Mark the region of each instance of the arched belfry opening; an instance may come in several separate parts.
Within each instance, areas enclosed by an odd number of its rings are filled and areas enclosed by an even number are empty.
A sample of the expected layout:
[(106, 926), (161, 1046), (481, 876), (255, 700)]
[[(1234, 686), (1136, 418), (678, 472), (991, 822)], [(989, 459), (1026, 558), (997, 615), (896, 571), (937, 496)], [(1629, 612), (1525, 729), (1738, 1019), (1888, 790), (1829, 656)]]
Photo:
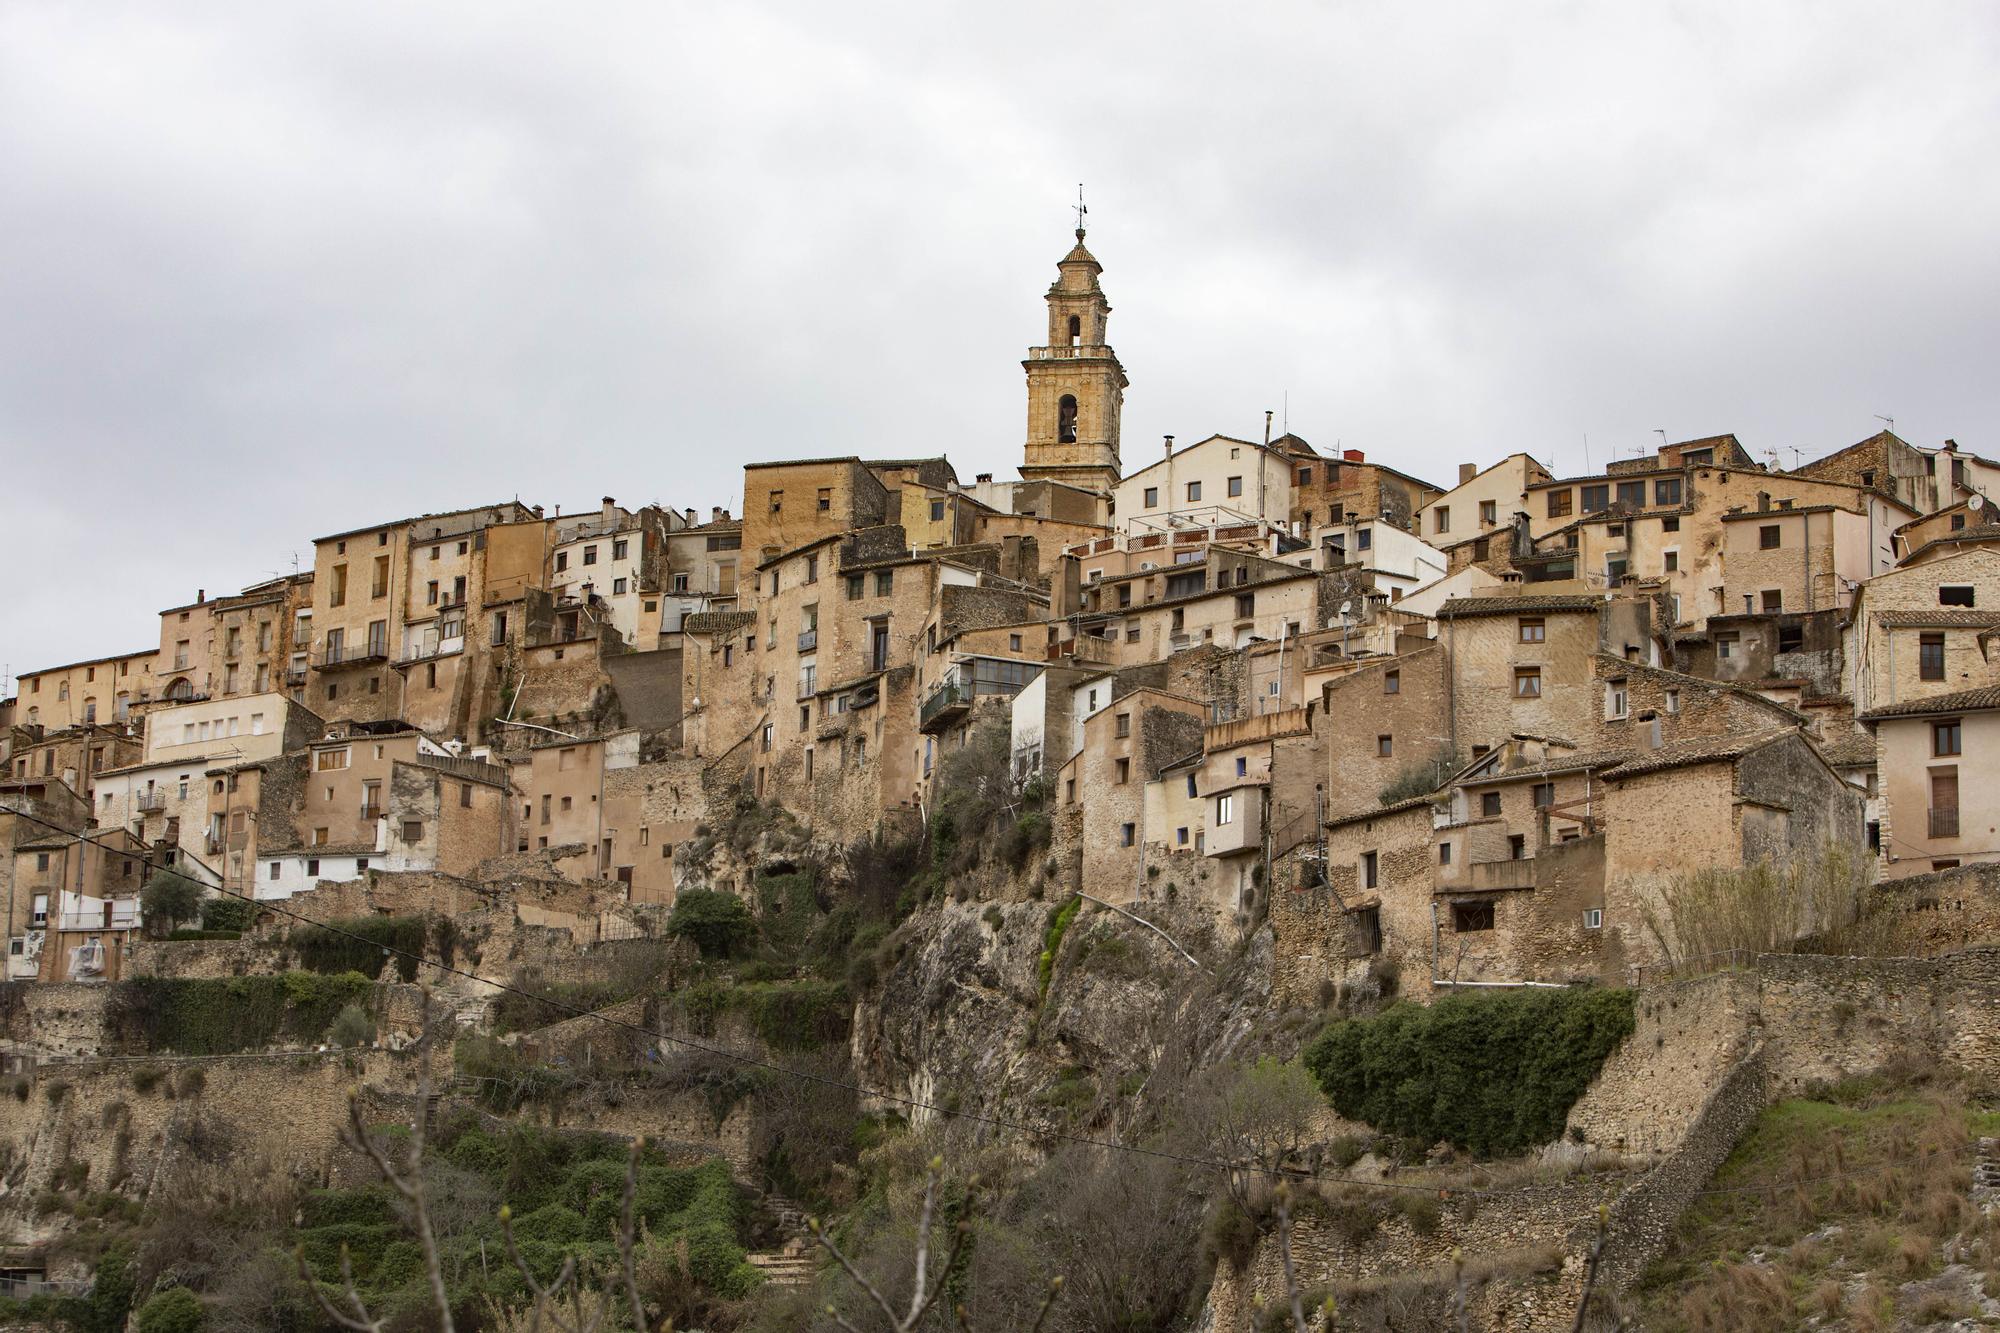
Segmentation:
[(1082, 323), (1079, 315), (1070, 315), (1068, 323), (1069, 346), (1076, 347), (1081, 345), (1081, 337)]
[(1062, 443), (1074, 443), (1077, 437), (1077, 419), (1078, 405), (1076, 397), (1070, 394), (1065, 394), (1060, 398), (1058, 407), (1057, 440)]

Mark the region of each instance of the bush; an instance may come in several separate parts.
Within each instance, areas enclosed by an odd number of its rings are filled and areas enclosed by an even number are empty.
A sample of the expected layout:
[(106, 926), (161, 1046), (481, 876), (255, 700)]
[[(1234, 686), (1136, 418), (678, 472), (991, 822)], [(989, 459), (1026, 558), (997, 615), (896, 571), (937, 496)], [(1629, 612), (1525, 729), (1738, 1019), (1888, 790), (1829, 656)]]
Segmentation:
[(201, 926), (205, 930), (242, 932), (251, 929), (255, 923), (256, 907), (254, 903), (241, 898), (223, 895), (206, 898), (201, 902), (200, 913)]
[(369, 916), (337, 919), (322, 925), (309, 925), (295, 929), (288, 940), (305, 970), (322, 974), (358, 973), (371, 978), (379, 976), (386, 960), (385, 951), (392, 950), (399, 977), (404, 982), (413, 981), (426, 946), (429, 922), (422, 916)]
[(1439, 747), (1428, 757), (1405, 768), (1378, 792), (1379, 801), (1385, 805), (1429, 794), (1444, 784), (1461, 765), (1457, 755), (1446, 747)]
[(329, 1031), (329, 1040), (335, 1045), (342, 1047), (358, 1047), (372, 1042), (376, 1032), (376, 1024), (372, 1015), (360, 1005), (350, 1004), (342, 1009), (335, 1019)]
[(1066, 932), (1079, 911), (1083, 901), (1080, 896), (1073, 895), (1051, 912), (1044, 938), (1044, 946), (1037, 963), (1037, 975), (1040, 995), (1045, 997)]
[(1428, 1144), (1443, 1140), (1486, 1157), (1515, 1153), (1559, 1138), (1567, 1114), (1611, 1052), (1634, 1028), (1634, 996), (1627, 990), (1573, 989), (1450, 995), (1427, 1007), (1401, 1001), (1374, 1017), (1333, 1023), (1307, 1050), (1303, 1059), (1324, 1093), (1342, 1115)]
[(668, 934), (692, 939), (705, 957), (729, 958), (742, 949), (755, 934), (755, 922), (747, 906), (733, 894), (709, 890), (688, 890), (678, 895), (667, 925)]
[(199, 1298), (186, 1287), (175, 1286), (159, 1292), (149, 1299), (139, 1310), (136, 1323), (138, 1333), (199, 1333), (205, 1323), (205, 1310)]
[(122, 1041), (149, 1050), (170, 1050), (193, 1055), (226, 1054), (272, 1046), (284, 1038), (302, 1044), (319, 1042), (344, 1007), (369, 1000), (374, 984), (358, 972), (329, 977), (295, 971), (278, 975), (215, 979), (143, 977), (113, 983), (106, 1007), (106, 1022)]
[(162, 869), (149, 878), (141, 892), (141, 910), (148, 925), (163, 924), (170, 929), (185, 921), (196, 919), (200, 911), (202, 896), (201, 888), (195, 881), (173, 871)]

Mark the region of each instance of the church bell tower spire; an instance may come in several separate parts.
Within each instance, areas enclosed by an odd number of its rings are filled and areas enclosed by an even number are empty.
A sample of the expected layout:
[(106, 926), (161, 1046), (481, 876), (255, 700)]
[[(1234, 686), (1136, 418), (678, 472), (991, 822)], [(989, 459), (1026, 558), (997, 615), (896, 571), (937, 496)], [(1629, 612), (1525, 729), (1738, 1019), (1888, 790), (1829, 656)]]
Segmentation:
[(1058, 263), (1059, 277), (1046, 294), (1049, 318), (1047, 343), (1030, 348), (1024, 364), (1028, 389), (1028, 425), (1022, 476), (1030, 480), (1054, 480), (1108, 496), (1120, 477), (1119, 442), (1123, 392), (1129, 381), (1105, 336), (1110, 307), (1098, 281), (1103, 267), (1085, 247), (1084, 209), (1079, 192), (1077, 242)]

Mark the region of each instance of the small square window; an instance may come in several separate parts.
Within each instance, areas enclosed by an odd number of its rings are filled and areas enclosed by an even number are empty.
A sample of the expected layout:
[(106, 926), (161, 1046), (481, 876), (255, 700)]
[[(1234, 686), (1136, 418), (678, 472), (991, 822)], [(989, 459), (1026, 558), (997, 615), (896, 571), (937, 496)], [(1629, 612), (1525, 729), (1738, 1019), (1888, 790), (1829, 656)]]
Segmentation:
[(1452, 865), (1452, 844), (1447, 841), (1439, 844), (1439, 865)]
[(1762, 525), (1759, 531), (1759, 537), (1760, 549), (1780, 549), (1782, 529), (1779, 525)]
[(1482, 817), (1496, 817), (1502, 813), (1502, 796), (1500, 792), (1494, 791), (1489, 791), (1481, 794), (1481, 811)]
[(1243, 493), (1243, 478), (1239, 476), (1232, 476), (1227, 479), (1226, 487), (1228, 496), (1233, 497), (1240, 497)]
[(1377, 736), (1377, 751), (1378, 757), (1391, 757), (1393, 753), (1393, 735), (1383, 734)]
[(1524, 643), (1538, 643), (1546, 641), (1546, 630), (1545, 621), (1541, 618), (1523, 618), (1518, 623), (1518, 641)]
[(1585, 929), (1593, 930), (1600, 929), (1602, 925), (1602, 909), (1596, 908), (1584, 909), (1583, 916), (1583, 924)]
[(1975, 594), (1973, 585), (1945, 585), (1938, 588), (1938, 602), (1940, 606), (1975, 607)]
[(1383, 690), (1384, 694), (1400, 694), (1400, 672), (1396, 670), (1391, 670), (1384, 673)]
[(1937, 757), (1957, 756), (1961, 754), (1962, 731), (1960, 719), (1954, 718), (1932, 723), (1933, 755)]
[(1514, 693), (1516, 698), (1539, 698), (1541, 694), (1541, 674), (1538, 667), (1520, 667), (1515, 670), (1515, 688)]
[(1114, 773), (1114, 781), (1118, 784), (1128, 783), (1130, 770), (1130, 759), (1121, 757), (1115, 760)]
[(1453, 918), (1454, 930), (1458, 932), (1469, 932), (1490, 931), (1495, 929), (1494, 903), (1488, 902), (1458, 903), (1453, 905)]
[(1121, 845), (1127, 847), (1135, 846), (1136, 838), (1136, 825), (1130, 821), (1121, 825)]

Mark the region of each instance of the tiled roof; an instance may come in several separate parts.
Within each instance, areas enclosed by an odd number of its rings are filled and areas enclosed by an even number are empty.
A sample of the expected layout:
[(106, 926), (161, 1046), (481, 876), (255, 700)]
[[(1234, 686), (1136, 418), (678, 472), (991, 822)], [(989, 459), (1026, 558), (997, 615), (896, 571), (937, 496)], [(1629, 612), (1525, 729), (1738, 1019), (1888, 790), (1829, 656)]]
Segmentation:
[(1871, 710), (1861, 715), (1861, 721), (2000, 708), (2000, 686), (1984, 687), (1895, 704)]
[(1876, 757), (1874, 742), (1869, 736), (1856, 731), (1849, 731), (1833, 741), (1820, 745), (1821, 752), (1830, 764), (1846, 766), (1875, 763)]
[(2000, 625), (2000, 613), (1956, 608), (1909, 610), (1889, 610), (1877, 613), (1876, 619), (1879, 624), (1888, 627), (1989, 627)]
[(1329, 820), (1326, 827), (1333, 828), (1405, 812), (1434, 803), (1434, 794), (1427, 793), (1351, 815)]
[(1487, 773), (1467, 776), (1457, 779), (1454, 785), (1471, 786), (1541, 777), (1589, 769), (1610, 768), (1632, 759), (1635, 753), (1628, 747), (1609, 747), (1583, 751), (1575, 751), (1552, 757), (1539, 764), (1500, 769)]
[(1523, 611), (1595, 610), (1604, 602), (1600, 596), (1585, 594), (1548, 594), (1458, 598), (1449, 599), (1439, 608), (1438, 619), (1510, 614)]
[(700, 612), (685, 616), (682, 621), (682, 627), (685, 632), (698, 634), (705, 633), (725, 633), (755, 622), (756, 616), (751, 612)]
[(1605, 779), (1617, 780), (1682, 766), (1738, 757), (1792, 732), (1786, 730), (1745, 735), (1736, 733), (1684, 739), (1638, 755), (1628, 762), (1604, 772)]

